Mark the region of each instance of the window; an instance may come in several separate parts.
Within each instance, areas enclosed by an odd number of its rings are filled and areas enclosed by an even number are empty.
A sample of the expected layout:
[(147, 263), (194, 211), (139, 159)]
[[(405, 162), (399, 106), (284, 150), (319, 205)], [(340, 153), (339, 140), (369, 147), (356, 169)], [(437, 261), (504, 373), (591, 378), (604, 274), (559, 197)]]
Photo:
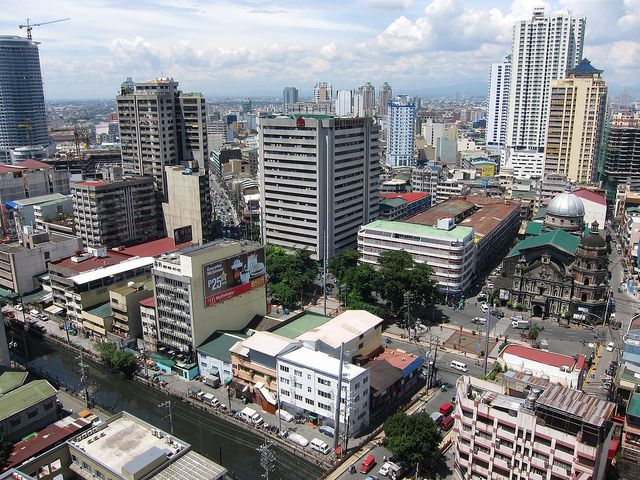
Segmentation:
[(308, 398), (306, 398), (305, 401), (306, 404), (312, 406), (316, 405), (314, 404), (316, 403), (312, 400)]
[(290, 371), (289, 367), (282, 365), (280, 366), (280, 370), (286, 373), (288, 373)]
[(302, 377), (302, 371), (296, 370), (294, 370), (294, 375), (298, 377)]
[(295, 382), (294, 387), (297, 388), (302, 388), (302, 384), (297, 382)]
[(312, 378), (311, 374), (307, 374), (307, 379), (309, 380), (313, 379)]
[(538, 443), (546, 446), (549, 447), (551, 446), (551, 441), (545, 438), (538, 435), (537, 434), (534, 438), (534, 443)]
[(294, 395), (294, 396), (296, 400), (301, 401), (302, 401), (303, 397), (301, 395), (297, 394)]
[(327, 398), (331, 398), (331, 394), (328, 392), (323, 391), (321, 390), (317, 390), (317, 394), (322, 397)]
[(280, 389), (280, 391), (281, 395), (290, 396), (290, 392), (289, 391), (284, 389)]
[(318, 378), (317, 380), (319, 384), (327, 386), (331, 386), (331, 382), (322, 378)]
[(554, 458), (553, 465), (557, 467), (565, 469), (569, 471), (571, 470), (572, 466), (571, 464), (570, 464)]
[(282, 383), (287, 385), (291, 383), (290, 382), (289, 379), (288, 379), (284, 377), (280, 377), (280, 382), (282, 382)]
[(332, 409), (332, 407), (326, 404), (325, 404), (318, 402), (318, 407), (325, 410), (331, 411)]
[(309, 394), (310, 393), (312, 392), (312, 388), (310, 387), (307, 388)]

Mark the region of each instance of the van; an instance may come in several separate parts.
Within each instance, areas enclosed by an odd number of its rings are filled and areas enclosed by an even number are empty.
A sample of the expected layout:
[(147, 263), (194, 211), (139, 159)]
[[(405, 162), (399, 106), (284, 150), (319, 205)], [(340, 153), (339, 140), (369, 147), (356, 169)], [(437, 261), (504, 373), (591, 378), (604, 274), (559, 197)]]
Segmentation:
[(311, 449), (315, 450), (324, 454), (328, 454), (331, 450), (329, 446), (324, 442), (317, 438), (313, 438), (310, 443)]
[(447, 431), (452, 427), (454, 423), (454, 419), (453, 416), (449, 415), (442, 419), (440, 426), (443, 431)]
[(287, 436), (287, 440), (288, 440), (302, 447), (306, 447), (309, 443), (308, 439), (307, 439), (303, 436), (297, 433), (292, 433)]
[(436, 425), (440, 426), (444, 417), (444, 416), (442, 413), (438, 412), (433, 412), (430, 416), (433, 421)]
[(453, 405), (450, 403), (445, 403), (441, 405), (438, 412), (445, 416), (450, 415), (450, 414), (453, 410)]
[(359, 471), (361, 473), (365, 474), (372, 470), (376, 463), (375, 455), (369, 454), (363, 461), (360, 466)]
[(462, 362), (454, 360), (450, 363), (450, 367), (456, 370), (464, 372), (468, 372), (468, 368), (466, 364)]
[(244, 409), (240, 411), (238, 415), (240, 419), (241, 419), (247, 422), (253, 422), (253, 416), (258, 415), (256, 411), (248, 407), (245, 407)]
[(30, 310), (29, 314), (33, 317), (37, 319), (39, 319), (40, 313), (38, 310), (34, 309), (33, 309), (31, 310)]
[(331, 438), (334, 438), (335, 432), (334, 428), (329, 426), (324, 425), (319, 428), (319, 432)]
[(294, 416), (290, 413), (285, 410), (279, 409), (275, 411), (275, 416), (280, 418), (285, 421), (290, 422), (294, 421)]

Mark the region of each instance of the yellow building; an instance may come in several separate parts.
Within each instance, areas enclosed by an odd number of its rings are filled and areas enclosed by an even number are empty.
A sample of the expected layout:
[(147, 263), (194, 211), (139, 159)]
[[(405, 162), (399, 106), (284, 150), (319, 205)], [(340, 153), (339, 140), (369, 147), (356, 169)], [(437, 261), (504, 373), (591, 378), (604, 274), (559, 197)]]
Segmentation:
[(567, 176), (572, 182), (585, 183), (592, 181), (595, 176), (600, 146), (600, 140), (605, 116), (607, 89), (605, 82), (601, 77), (602, 71), (593, 67), (585, 58), (578, 66), (567, 72), (567, 78), (553, 81), (551, 85), (551, 90), (544, 170), (545, 174), (553, 173)]

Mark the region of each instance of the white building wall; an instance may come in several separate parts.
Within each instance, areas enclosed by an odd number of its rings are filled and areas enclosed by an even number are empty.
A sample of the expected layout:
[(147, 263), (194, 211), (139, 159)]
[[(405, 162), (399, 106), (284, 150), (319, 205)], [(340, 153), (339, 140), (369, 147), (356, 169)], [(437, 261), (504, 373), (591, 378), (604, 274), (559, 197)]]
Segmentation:
[(409, 167), (414, 165), (414, 134), (416, 110), (415, 105), (405, 99), (400, 99), (389, 104), (388, 110), (389, 114), (388, 121), (387, 152), (387, 166), (392, 168), (401, 167)]
[(353, 116), (353, 90), (337, 90), (337, 96), (335, 110), (337, 116)]
[(486, 145), (488, 149), (496, 151), (505, 144), (508, 110), (509, 88), (511, 64), (509, 60), (505, 62), (491, 64), (489, 83), (489, 88), (487, 104), (486, 131)]

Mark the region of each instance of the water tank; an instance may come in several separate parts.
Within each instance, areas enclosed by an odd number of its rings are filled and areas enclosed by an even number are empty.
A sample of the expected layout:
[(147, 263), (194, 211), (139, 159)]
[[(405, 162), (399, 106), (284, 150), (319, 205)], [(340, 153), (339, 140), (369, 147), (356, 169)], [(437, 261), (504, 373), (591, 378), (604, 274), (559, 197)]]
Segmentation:
[(530, 409), (528, 410), (533, 410), (535, 409), (535, 405), (538, 397), (532, 394), (531, 394), (526, 397), (524, 404), (525, 408)]
[(539, 397), (542, 392), (542, 390), (538, 388), (533, 388), (531, 391), (531, 395), (535, 396), (536, 400)]
[(185, 168), (183, 171), (183, 175), (192, 175), (193, 171), (191, 168)]
[(129, 287), (133, 287), (135, 286), (135, 282), (131, 281), (127, 283), (128, 288)]
[(541, 374), (541, 379), (549, 381), (550, 379), (550, 377), (548, 375), (544, 374), (542, 376)]

